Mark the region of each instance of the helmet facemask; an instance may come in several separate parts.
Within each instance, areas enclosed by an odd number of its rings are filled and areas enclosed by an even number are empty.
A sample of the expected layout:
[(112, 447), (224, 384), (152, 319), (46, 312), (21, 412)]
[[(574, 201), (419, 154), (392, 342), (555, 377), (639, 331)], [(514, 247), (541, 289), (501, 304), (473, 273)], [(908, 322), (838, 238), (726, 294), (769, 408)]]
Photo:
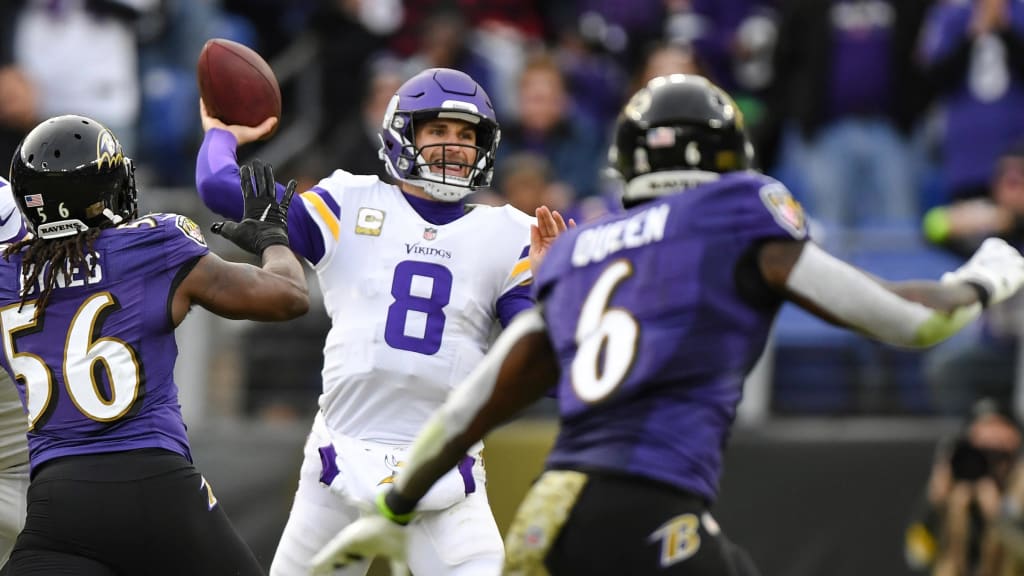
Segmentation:
[[(410, 113), (395, 113), (389, 128), (390, 135), (397, 141), (402, 142), (400, 153), (393, 167), (383, 153), (390, 174), (397, 179), (420, 187), (437, 200), (451, 202), (458, 201), (475, 190), (489, 185), (493, 174), (493, 159), (497, 144), (498, 131), (496, 124), (478, 115), (466, 112), (433, 111)], [(469, 123), (476, 133), (476, 144), (454, 142), (432, 143), (420, 146), (415, 141), (418, 127), (434, 119), (448, 119)]]
[[(389, 174), (398, 181), (421, 187), (434, 199), (449, 202), (460, 201), (471, 192), (489, 185), (493, 176), (494, 159), (500, 138), (500, 131), (490, 102), (483, 90), (468, 76), (458, 71), (446, 69), (429, 69), (408, 80), (393, 97), (385, 113), (380, 134), (381, 146), (380, 155)], [(460, 121), (471, 125), (476, 135), (475, 145), (454, 138), (445, 142), (431, 142), (424, 145), (416, 141), (417, 128), (435, 119)]]

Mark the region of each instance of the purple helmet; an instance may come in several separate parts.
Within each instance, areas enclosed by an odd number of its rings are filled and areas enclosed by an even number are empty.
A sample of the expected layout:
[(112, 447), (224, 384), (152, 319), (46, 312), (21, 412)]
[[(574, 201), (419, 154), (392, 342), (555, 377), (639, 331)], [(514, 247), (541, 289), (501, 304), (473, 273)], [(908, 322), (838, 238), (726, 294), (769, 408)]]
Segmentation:
[[(385, 113), (380, 134), (381, 144), (380, 155), (390, 175), (400, 181), (423, 187), (428, 194), (441, 201), (458, 201), (476, 189), (488, 186), (492, 178), (495, 154), (500, 140), (500, 131), (490, 99), (484, 91), (471, 77), (457, 70), (442, 68), (432, 68), (419, 73), (404, 83), (393, 96)], [(466, 121), (476, 127), (476, 159), (472, 165), (444, 161), (428, 163), (414, 140), (416, 123), (435, 118), (442, 118)], [(469, 169), (467, 177), (455, 176), (444, 170), (445, 164)], [(432, 166), (442, 168), (437, 172), (430, 171)], [(450, 144), (436, 144), (442, 148)]]

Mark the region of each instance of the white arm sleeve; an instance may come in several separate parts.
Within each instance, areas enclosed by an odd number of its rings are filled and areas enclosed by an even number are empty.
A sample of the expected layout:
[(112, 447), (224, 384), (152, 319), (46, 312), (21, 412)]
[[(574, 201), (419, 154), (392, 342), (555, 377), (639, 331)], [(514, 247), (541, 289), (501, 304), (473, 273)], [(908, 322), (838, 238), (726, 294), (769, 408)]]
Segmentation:
[(978, 316), (982, 308), (980, 303), (958, 308), (948, 314), (905, 299), (887, 289), (859, 269), (830, 255), (812, 243), (807, 243), (792, 270), (786, 284), (787, 289), (811, 302), (853, 328), (877, 340), (894, 345), (912, 347), (925, 347), (933, 345), (955, 333)]
[[(396, 478), (395, 487), (399, 492), (405, 492), (410, 480), (418, 476), (424, 464), (438, 457), (442, 450), (451, 440), (465, 431), (491, 396), (504, 361), (516, 343), (525, 336), (546, 329), (546, 323), (539, 309), (535, 307), (519, 313), (500, 335), (488, 353), (472, 372), (453, 390), (444, 404), (431, 418), (420, 432), (411, 449), (402, 471)], [(454, 466), (456, 461), (439, 469), (443, 472)], [(438, 478), (428, 478), (431, 483)]]

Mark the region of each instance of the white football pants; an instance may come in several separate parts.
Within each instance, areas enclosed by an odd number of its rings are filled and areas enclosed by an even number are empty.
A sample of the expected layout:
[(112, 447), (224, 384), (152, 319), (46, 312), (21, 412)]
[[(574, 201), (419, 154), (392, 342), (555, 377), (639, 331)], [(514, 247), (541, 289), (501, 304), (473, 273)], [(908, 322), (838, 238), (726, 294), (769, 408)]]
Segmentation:
[(29, 464), (24, 464), (0, 471), (0, 568), (7, 562), (14, 546), (17, 538), (25, 523), (27, 500), (27, 493), (29, 482)]
[[(496, 576), (500, 574), (504, 558), (503, 543), (490, 509), (485, 488), (481, 483), (477, 490), (449, 508), (438, 511), (418, 513), (417, 521), (408, 527), (408, 566), (415, 576)], [(320, 481), (322, 466), (319, 448), (331, 443), (319, 414), (305, 445), (299, 483), (289, 517), (270, 569), (270, 576), (309, 576), (313, 556), (343, 528), (358, 519), (360, 512)], [(337, 571), (338, 576), (363, 576), (369, 568), (368, 561)]]

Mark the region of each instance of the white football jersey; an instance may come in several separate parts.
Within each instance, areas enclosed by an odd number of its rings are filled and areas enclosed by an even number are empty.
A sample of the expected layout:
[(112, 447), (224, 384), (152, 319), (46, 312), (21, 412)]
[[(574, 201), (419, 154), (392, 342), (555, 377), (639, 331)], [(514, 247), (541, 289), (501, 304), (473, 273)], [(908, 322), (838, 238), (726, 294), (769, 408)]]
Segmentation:
[(511, 207), (467, 206), (469, 212), (449, 224), (435, 225), (421, 218), (396, 186), (384, 183), (375, 176), (358, 176), (339, 170), (317, 184), (341, 208), (338, 219), (315, 189), (300, 196), (321, 232), (325, 247), (324, 257), (315, 265), (331, 327), (324, 346), (323, 391), (319, 401), (329, 429), (351, 437), (389, 444), (411, 443), (428, 417), (445, 401), (449, 391), (477, 365), (488, 349), (497, 320), (496, 301), (508, 291), (532, 279), (527, 252), (533, 218)]
[(25, 236), (26, 230), (23, 224), (23, 220), (13, 196), (12, 190), (8, 182), (4, 178), (0, 177), (0, 243), (8, 243), (20, 240)]
[[(5, 469), (28, 462), (28, 455), (26, 435), (27, 427), (27, 419), (17, 391), (6, 372), (0, 370), (0, 469)], [(15, 202), (8, 182), (0, 177), (0, 242), (6, 243), (20, 240), (25, 234), (22, 217)]]

